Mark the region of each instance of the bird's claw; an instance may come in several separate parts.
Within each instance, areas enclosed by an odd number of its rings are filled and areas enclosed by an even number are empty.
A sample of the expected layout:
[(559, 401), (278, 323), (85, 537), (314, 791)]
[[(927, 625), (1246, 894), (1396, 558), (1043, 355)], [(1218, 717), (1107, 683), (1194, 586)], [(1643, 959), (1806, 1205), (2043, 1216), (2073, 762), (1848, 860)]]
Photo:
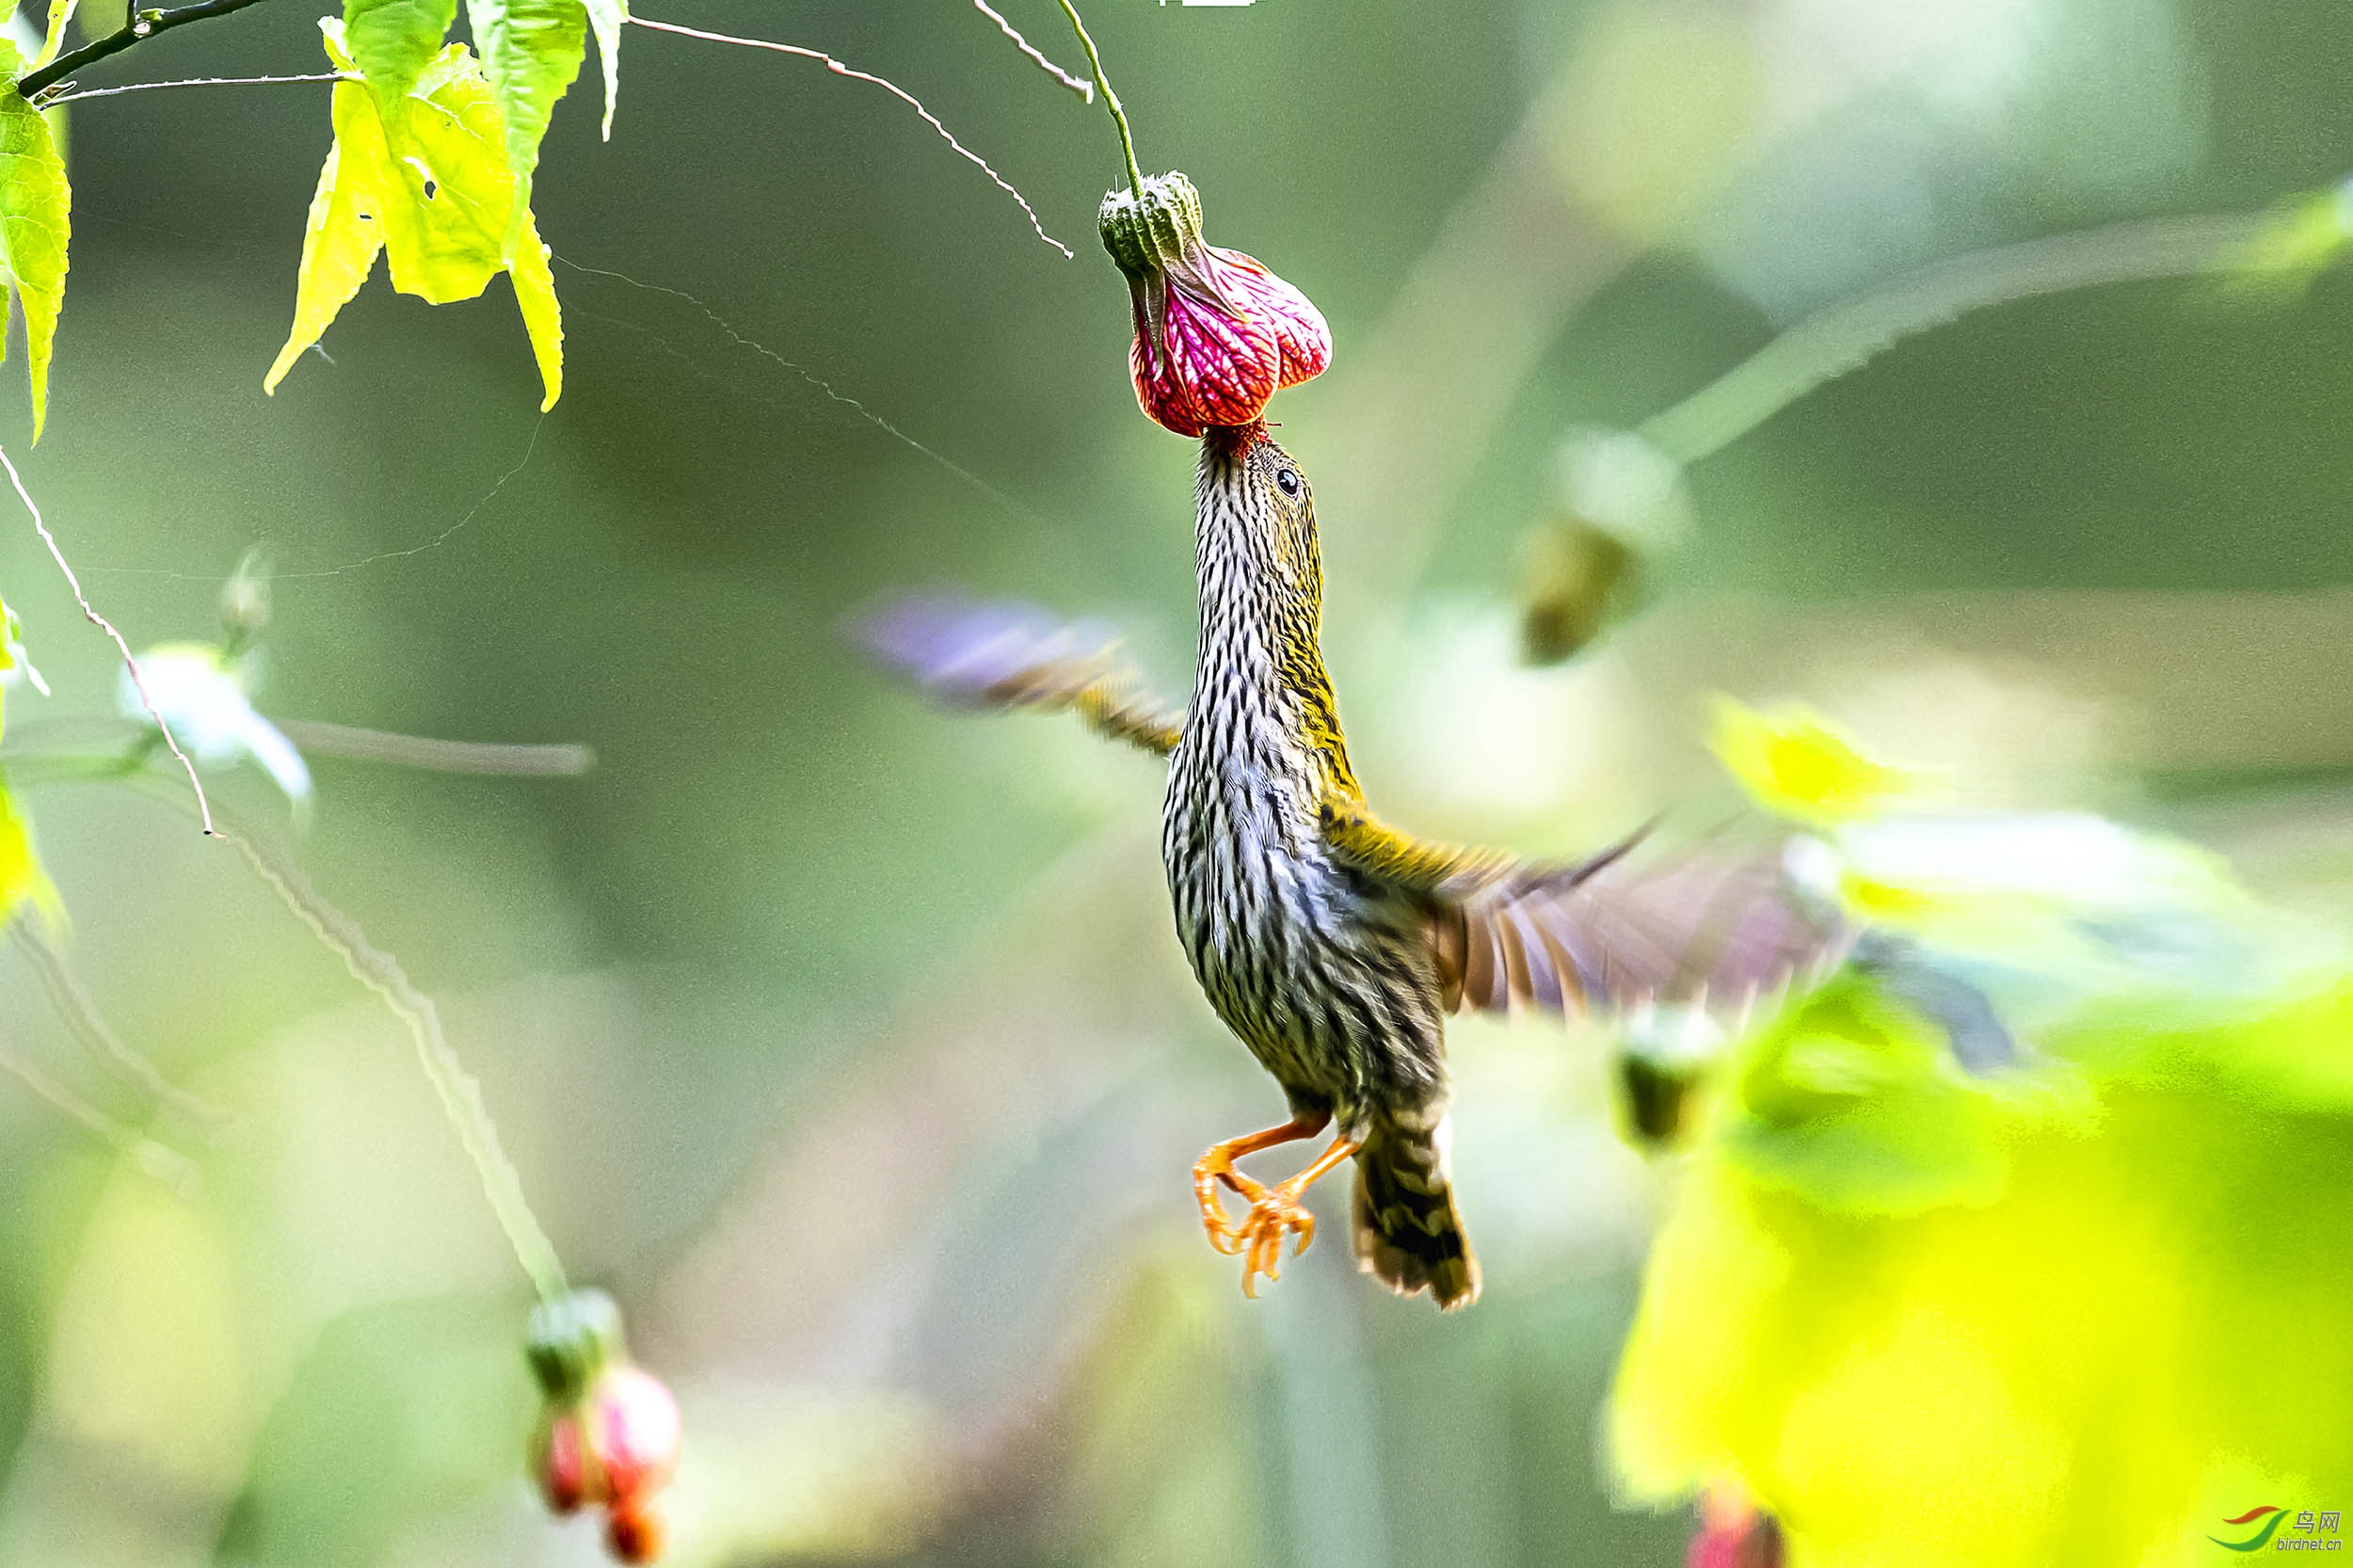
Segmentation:
[(1314, 1239), (1316, 1221), (1300, 1200), (1301, 1193), (1287, 1184), (1262, 1189), (1251, 1195), (1252, 1208), (1233, 1233), (1234, 1245), (1219, 1249), (1244, 1256), (1243, 1294), (1255, 1299), (1257, 1279), (1261, 1275), (1271, 1281), (1278, 1279), (1285, 1238), (1295, 1233), (1298, 1239), (1291, 1256), (1303, 1255)]
[(1230, 1157), (1221, 1149), (1212, 1149), (1196, 1163), (1193, 1173), (1196, 1197), (1206, 1232), (1212, 1247), (1221, 1254), (1233, 1256), (1241, 1251), (1249, 1218), (1239, 1227), (1227, 1218), (1217, 1189), (1222, 1182), (1255, 1206), (1266, 1190), (1263, 1185), (1234, 1170)]

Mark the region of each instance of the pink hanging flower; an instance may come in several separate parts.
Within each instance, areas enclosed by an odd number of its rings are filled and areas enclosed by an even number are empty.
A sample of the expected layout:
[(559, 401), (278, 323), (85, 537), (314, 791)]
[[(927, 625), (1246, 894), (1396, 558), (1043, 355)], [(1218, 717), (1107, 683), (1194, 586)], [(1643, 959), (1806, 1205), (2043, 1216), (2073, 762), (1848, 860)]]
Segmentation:
[(1201, 202), (1196, 189), (1181, 172), (1144, 180), (1141, 190), (1110, 192), (1098, 216), (1104, 246), (1129, 280), (1136, 328), (1129, 366), (1141, 407), (1150, 418), (1181, 436), (1200, 436), (1207, 428), (1247, 425), (1258, 420), (1274, 392), (1321, 374), (1332, 356), (1329, 328), (1318, 309), (1301, 293), (1245, 253), (1207, 245), (1202, 238)]
[(534, 1310), (526, 1353), (546, 1395), (546, 1404), (532, 1445), (531, 1470), (552, 1512), (567, 1515), (586, 1505), (608, 1509), (607, 1545), (616, 1560), (632, 1564), (651, 1561), (667, 1538), (656, 1499), (675, 1472), (683, 1436), (678, 1405), (664, 1384), (622, 1356), (618, 1309), (601, 1291), (578, 1291)]

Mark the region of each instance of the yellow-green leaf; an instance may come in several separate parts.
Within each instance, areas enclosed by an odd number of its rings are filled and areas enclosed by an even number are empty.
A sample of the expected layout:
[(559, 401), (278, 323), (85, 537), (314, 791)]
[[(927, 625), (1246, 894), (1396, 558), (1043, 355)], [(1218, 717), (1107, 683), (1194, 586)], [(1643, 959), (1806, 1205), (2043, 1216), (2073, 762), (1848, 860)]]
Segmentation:
[(587, 16), (597, 42), (605, 89), (605, 105), (602, 120), (602, 136), (609, 141), (617, 97), (620, 40), (629, 13), (626, 0), (586, 0)]
[(504, 120), (478, 64), (463, 45), (451, 45), (436, 57), (414, 88), (399, 155), (388, 167), (393, 200), (387, 204), (385, 244), (394, 287), (439, 304), (477, 296), (504, 264), (503, 258), (509, 223), (517, 215), (517, 183), (506, 166)]
[(543, 412), (552, 408), (561, 394), (563, 326), (547, 251), (526, 212), (521, 243), (517, 247), (510, 267), (510, 276), (546, 392), (541, 407)]
[(1724, 697), (1717, 702), (1712, 746), (1722, 762), (1753, 798), (1780, 814), (1807, 823), (1831, 824), (1871, 815), (1919, 788), (1917, 776), (1870, 758), (1821, 715), (1801, 706), (1785, 706), (1763, 712)]
[[(477, 61), (462, 44), (441, 49), (412, 83), (395, 124), (382, 116), (378, 95), (339, 83), (334, 99), (336, 138), (312, 204), (294, 328), (265, 384), (273, 387), (363, 282), (380, 244), (394, 288), (437, 304), (476, 297), (506, 263), (511, 230), (518, 297), (551, 407), (561, 391), (561, 324), (546, 254), (506, 160), (505, 124)], [(325, 24), (329, 56), (344, 63), (339, 24)]]
[(504, 124), (505, 164), (515, 179), (518, 200), (509, 227), (501, 236), (502, 254), (510, 255), (520, 242), (521, 228), (541, 143), (554, 106), (578, 75), (585, 56), (587, 17), (583, 0), (468, 0), (468, 12), (484, 71)]
[(338, 64), (357, 68), (365, 77), (387, 121), (396, 121), (404, 112), (406, 97), (439, 53), (456, 14), (456, 0), (345, 0), (341, 39), (330, 38), (330, 56), (339, 45), (345, 56)]
[(34, 62), (36, 68), (46, 66), (54, 60), (59, 52), (66, 27), (77, 8), (78, 0), (50, 0), (43, 44)]
[(382, 246), (383, 174), (389, 163), (382, 131), (367, 86), (339, 82), (334, 88), (333, 112), (336, 138), (324, 164), (309, 216), (299, 267), (295, 319), (289, 337), (264, 378), (264, 392), (272, 392), (298, 357), (312, 345), (365, 280)]
[(47, 377), (67, 274), (71, 195), (64, 166), (47, 120), (10, 85), (0, 90), (0, 265), (24, 313), (36, 441), (44, 424)]

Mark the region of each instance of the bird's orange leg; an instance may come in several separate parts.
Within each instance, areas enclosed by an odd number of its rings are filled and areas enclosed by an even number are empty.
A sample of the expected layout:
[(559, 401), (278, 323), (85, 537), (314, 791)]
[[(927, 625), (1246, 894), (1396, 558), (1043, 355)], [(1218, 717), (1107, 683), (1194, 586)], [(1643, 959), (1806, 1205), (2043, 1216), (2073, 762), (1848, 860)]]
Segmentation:
[(1227, 1221), (1216, 1189), (1221, 1183), (1255, 1205), (1266, 1190), (1261, 1184), (1233, 1170), (1234, 1159), (1287, 1143), (1312, 1138), (1329, 1123), (1329, 1112), (1314, 1112), (1297, 1116), (1285, 1124), (1216, 1144), (1205, 1153), (1193, 1169), (1196, 1198), (1210, 1242), (1217, 1251), (1231, 1256), (1241, 1252), (1242, 1233)]
[(1252, 1208), (1236, 1233), (1236, 1249), (1244, 1253), (1243, 1291), (1255, 1300), (1257, 1278), (1262, 1274), (1270, 1281), (1278, 1278), (1284, 1240), (1294, 1232), (1299, 1239), (1292, 1256), (1303, 1254), (1314, 1238), (1316, 1222), (1300, 1200), (1309, 1186), (1357, 1153), (1362, 1146), (1360, 1140), (1340, 1136), (1312, 1164), (1289, 1179), (1260, 1190), (1251, 1196)]

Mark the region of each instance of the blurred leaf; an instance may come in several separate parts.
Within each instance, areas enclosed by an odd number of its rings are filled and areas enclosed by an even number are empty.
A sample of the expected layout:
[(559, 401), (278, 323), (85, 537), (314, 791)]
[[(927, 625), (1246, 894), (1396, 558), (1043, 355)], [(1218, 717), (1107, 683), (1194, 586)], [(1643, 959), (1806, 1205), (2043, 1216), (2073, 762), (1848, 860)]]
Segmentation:
[(602, 120), (602, 136), (609, 141), (617, 97), (620, 39), (629, 15), (626, 0), (586, 0), (588, 21), (597, 41), (605, 88), (605, 105)]
[(1798, 704), (1760, 712), (1726, 697), (1715, 704), (1712, 746), (1725, 766), (1754, 799), (1779, 814), (1805, 823), (1832, 823), (1872, 814), (1919, 787), (1915, 775), (1872, 760), (1824, 717)]
[[(33, 408), (34, 439), (37, 442), (44, 425), (48, 373), (67, 275), (71, 193), (64, 166), (48, 121), (11, 84), (0, 91), (0, 264), (24, 312)], [(22, 72), (23, 58), (12, 43), (0, 40), (0, 72), (12, 77)]]
[(38, 856), (26, 821), (20, 813), (5, 782), (0, 780), (0, 922), (18, 914), (28, 905), (39, 911), (53, 928), (61, 924), (65, 914), (59, 894)]
[(2193, 970), (2166, 996), (2145, 985), (2069, 1007), (2040, 1032), (2048, 1067), (2034, 1077), (1984, 1082), (1951, 1074), (1915, 1016), (1851, 976), (1821, 991), (1752, 1051), (1656, 1249), (1621, 1373), (1613, 1423), (1619, 1466), (1638, 1494), (1662, 1499), (1729, 1474), (1784, 1521), (1796, 1564), (1993, 1568), (2060, 1561), (2210, 1562), (2207, 1530), (2260, 1503), (2326, 1507), (2353, 1490), (2353, 1432), (2330, 1400), (2304, 1396), (2353, 1378), (2353, 1259), (2333, 1242), (2353, 1218), (2353, 980), (2254, 998), (2201, 989)]
[(501, 237), (501, 255), (510, 256), (522, 240), (534, 171), (552, 109), (578, 75), (585, 56), (587, 13), (582, 0), (468, 0), (468, 14), (490, 91), (504, 123), (505, 164), (514, 180), (511, 217)]
[(1742, 1054), (1715, 1132), (1724, 1158), (1761, 1186), (1795, 1190), (1823, 1208), (1850, 1213), (1910, 1213), (1945, 1203), (1991, 1201), (2002, 1189), (2008, 1167), (2007, 1144), (2019, 1131), (2047, 1119), (2067, 1100), (2054, 1085), (2030, 1086), (2020, 1077), (1972, 1076), (1954, 1062), (1942, 1028), (1890, 993), (1874, 976), (1849, 970), (1788, 1011)]
[(349, 57), (337, 63), (358, 69), (366, 78), (387, 120), (397, 120), (405, 113), (405, 100), (424, 71), (434, 59), (455, 18), (457, 0), (344, 0), (342, 31)]
[[(293, 329), (264, 384), (270, 391), (356, 292), (381, 247), (395, 288), (437, 304), (475, 297), (505, 265), (504, 247), (510, 218), (519, 221), (521, 239), (514, 252), (519, 300), (547, 392), (542, 408), (552, 407), (561, 392), (561, 320), (544, 249), (504, 159), (504, 127), (480, 67), (462, 44), (443, 48), (414, 84), (397, 131), (381, 117), (376, 98), (354, 83), (336, 84), (333, 111), (336, 135), (310, 213)], [(348, 69), (340, 24), (323, 23), (329, 57)]]
[(2240, 287), (2268, 285), (2300, 288), (2324, 270), (2339, 262), (2353, 246), (2353, 180), (2301, 197), (2281, 206), (2252, 242), (2246, 246), (2238, 258), (2240, 269), (2232, 280)]

